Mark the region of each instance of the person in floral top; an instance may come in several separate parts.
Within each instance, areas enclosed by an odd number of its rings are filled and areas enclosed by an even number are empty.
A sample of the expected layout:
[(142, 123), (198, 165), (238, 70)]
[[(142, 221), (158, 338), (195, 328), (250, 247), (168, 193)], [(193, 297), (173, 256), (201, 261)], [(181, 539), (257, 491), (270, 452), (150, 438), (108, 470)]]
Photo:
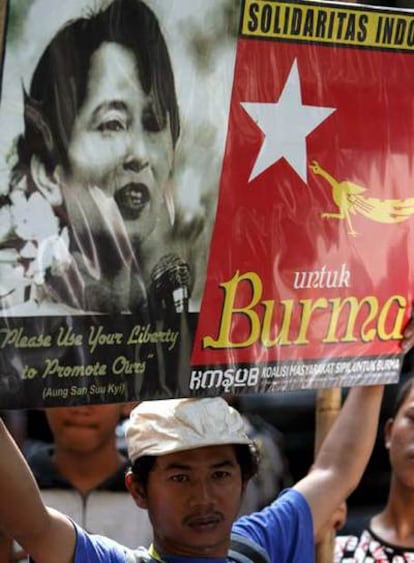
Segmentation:
[(337, 536), (335, 544), (335, 563), (344, 562), (387, 562), (391, 563), (414, 562), (414, 376), (412, 375), (400, 388), (396, 401), (392, 418), (388, 419), (385, 425), (385, 446), (388, 450), (391, 467), (391, 479), (387, 502), (383, 510), (371, 518), (366, 527), (359, 536)]

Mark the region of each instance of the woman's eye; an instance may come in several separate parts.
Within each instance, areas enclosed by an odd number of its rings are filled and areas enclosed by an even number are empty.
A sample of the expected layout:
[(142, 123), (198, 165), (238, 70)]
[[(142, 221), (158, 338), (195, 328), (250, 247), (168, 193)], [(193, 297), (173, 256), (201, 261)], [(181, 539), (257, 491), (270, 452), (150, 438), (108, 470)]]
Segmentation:
[(160, 132), (165, 128), (166, 124), (166, 120), (165, 116), (157, 115), (153, 107), (149, 106), (144, 109), (142, 116), (142, 124), (145, 130), (149, 132)]
[(124, 123), (118, 120), (109, 120), (100, 124), (97, 129), (102, 132), (116, 132), (121, 131), (125, 129)]

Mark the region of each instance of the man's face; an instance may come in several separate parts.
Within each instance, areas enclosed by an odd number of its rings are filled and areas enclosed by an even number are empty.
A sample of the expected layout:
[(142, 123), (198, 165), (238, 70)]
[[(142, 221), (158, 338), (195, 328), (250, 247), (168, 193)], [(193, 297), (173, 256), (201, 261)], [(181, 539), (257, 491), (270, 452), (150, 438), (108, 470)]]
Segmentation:
[(158, 220), (167, 221), (163, 195), (172, 167), (173, 145), (168, 120), (156, 109), (153, 97), (144, 93), (139, 78), (133, 53), (117, 43), (104, 43), (92, 56), (86, 97), (74, 125), (68, 151), (70, 169), (66, 179), (70, 189), (99, 187), (107, 196), (115, 199), (129, 234), (138, 241), (144, 240), (154, 229)]
[(71, 452), (77, 455), (80, 453), (84, 454), (91, 453), (97, 450), (108, 446), (112, 447), (115, 443), (115, 429), (120, 418), (121, 406), (115, 405), (102, 405), (71, 407), (63, 407), (47, 409), (46, 414), (49, 425), (53, 434), (56, 447), (67, 452)]
[(234, 447), (230, 445), (205, 447), (157, 457), (155, 465), (150, 474), (144, 501), (137, 503), (148, 509), (154, 532), (154, 547), (161, 553), (189, 556), (210, 557), (226, 557), (228, 549), (231, 527), (240, 507), (241, 497), (244, 487), (242, 483), (240, 467), (237, 462)]
[(394, 420), (388, 420), (386, 427), (386, 446), (389, 450), (391, 464), (393, 472), (393, 479), (404, 487), (414, 488), (414, 390), (411, 391), (401, 406)]

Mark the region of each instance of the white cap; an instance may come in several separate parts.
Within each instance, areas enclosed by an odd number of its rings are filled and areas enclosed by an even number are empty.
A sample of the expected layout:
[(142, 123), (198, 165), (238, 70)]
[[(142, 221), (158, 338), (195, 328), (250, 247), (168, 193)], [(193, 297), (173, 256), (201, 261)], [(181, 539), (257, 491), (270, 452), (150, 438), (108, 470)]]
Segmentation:
[(177, 399), (142, 402), (131, 412), (126, 434), (129, 458), (132, 463), (140, 457), (148, 455), (157, 456), (180, 451), (215, 445), (242, 444), (248, 444), (253, 443), (246, 434), (243, 421), (240, 415), (234, 408), (230, 407), (224, 399), (218, 397), (214, 398), (189, 399)]

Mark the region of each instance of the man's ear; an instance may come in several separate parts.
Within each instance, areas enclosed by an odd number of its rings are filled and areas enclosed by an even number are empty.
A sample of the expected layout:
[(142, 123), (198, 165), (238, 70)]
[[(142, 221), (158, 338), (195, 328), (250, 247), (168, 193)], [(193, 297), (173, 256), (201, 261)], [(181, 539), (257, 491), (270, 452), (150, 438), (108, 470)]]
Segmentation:
[(56, 207), (62, 205), (63, 202), (62, 193), (60, 186), (58, 169), (56, 168), (52, 175), (47, 172), (43, 163), (34, 155), (31, 158), (30, 165), (31, 175), (37, 187), (52, 207)]
[(128, 490), (138, 507), (145, 509), (148, 509), (147, 497), (144, 489), (141, 484), (139, 484), (136, 478), (132, 472), (128, 471), (125, 477), (125, 483)]
[(250, 479), (246, 480), (243, 480), (241, 486), (241, 497), (243, 497), (246, 491), (248, 484), (250, 480)]
[(384, 428), (384, 433), (385, 445), (386, 449), (390, 449), (391, 436), (394, 422), (394, 418), (389, 418), (386, 422)]

